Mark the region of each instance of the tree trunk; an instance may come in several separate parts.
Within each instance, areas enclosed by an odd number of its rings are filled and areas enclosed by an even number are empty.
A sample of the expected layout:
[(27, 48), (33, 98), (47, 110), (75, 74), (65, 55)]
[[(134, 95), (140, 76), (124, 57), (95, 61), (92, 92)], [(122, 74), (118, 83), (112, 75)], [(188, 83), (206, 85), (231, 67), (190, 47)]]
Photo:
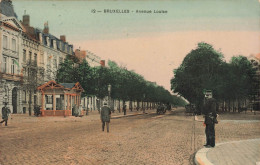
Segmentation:
[(231, 103), (229, 99), (228, 109), (230, 113), (231, 110)]
[(120, 108), (120, 99), (117, 101), (119, 101), (118, 105), (118, 109), (119, 113), (121, 113)]
[(30, 117), (32, 113), (31, 110), (32, 112), (31, 108), (32, 102), (32, 97), (31, 99), (32, 95), (32, 91), (30, 89), (29, 92), (29, 115)]
[(133, 108), (131, 107), (133, 107), (132, 102), (131, 100), (129, 103), (129, 108), (132, 113)]

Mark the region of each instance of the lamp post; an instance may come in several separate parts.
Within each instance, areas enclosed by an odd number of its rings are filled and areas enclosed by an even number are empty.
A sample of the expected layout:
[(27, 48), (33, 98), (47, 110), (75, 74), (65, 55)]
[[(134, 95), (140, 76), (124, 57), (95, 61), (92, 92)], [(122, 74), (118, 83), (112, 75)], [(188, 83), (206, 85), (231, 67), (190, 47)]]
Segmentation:
[(111, 109), (110, 98), (111, 100), (111, 86), (112, 85), (108, 84), (108, 95), (109, 93), (108, 100), (108, 104)]
[(143, 94), (143, 113), (145, 113), (145, 94)]
[(6, 94), (4, 97), (4, 102), (3, 100), (4, 105), (6, 103), (8, 103), (8, 98)]

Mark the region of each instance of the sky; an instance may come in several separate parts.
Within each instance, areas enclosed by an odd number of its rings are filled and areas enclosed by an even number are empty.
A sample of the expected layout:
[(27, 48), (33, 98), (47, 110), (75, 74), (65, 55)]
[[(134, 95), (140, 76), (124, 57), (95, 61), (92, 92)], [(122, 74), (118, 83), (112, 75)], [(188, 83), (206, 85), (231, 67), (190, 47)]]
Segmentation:
[[(25, 12), (30, 16), (30, 25), (34, 27), (43, 28), (44, 23), (48, 21), (50, 33), (56, 36), (65, 35), (68, 42), (74, 45), (74, 49), (89, 50), (106, 61), (110, 60), (114, 61), (118, 64), (143, 76), (146, 80), (154, 82), (170, 91), (170, 80), (174, 76), (173, 70), (178, 68), (182, 62), (184, 58), (192, 49), (196, 49), (198, 42), (204, 42), (209, 43), (217, 50), (223, 53), (226, 61), (228, 62), (232, 56), (242, 55), (247, 56), (260, 53), (260, 6), (258, 0), (183, 0), (160, 1), (158, 0), (129, 1), (125, 0), (109, 1), (93, 0), (89, 1), (83, 0), (49, 0), (45, 1), (39, 0), (30, 1), (20, 0), (13, 0), (14, 9), (20, 21)], [(129, 13), (104, 13), (106, 9), (111, 10), (129, 11)], [(154, 13), (154, 11), (165, 11), (168, 13)], [(152, 13), (141, 13), (136, 11), (147, 11)]]

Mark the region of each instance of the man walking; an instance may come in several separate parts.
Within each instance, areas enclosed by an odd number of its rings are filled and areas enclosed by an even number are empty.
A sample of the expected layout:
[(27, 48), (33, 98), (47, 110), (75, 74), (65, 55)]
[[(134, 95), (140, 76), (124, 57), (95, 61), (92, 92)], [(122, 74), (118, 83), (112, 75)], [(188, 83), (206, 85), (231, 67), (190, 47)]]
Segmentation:
[(7, 126), (8, 118), (8, 117), (11, 112), (9, 108), (7, 107), (7, 103), (4, 103), (4, 107), (2, 109), (2, 119), (3, 119), (0, 123), (1, 123), (5, 122), (5, 126)]
[(124, 115), (126, 115), (126, 106), (125, 102), (123, 107)]
[(206, 126), (205, 130), (206, 138), (206, 144), (203, 146), (210, 147), (215, 147), (215, 124), (217, 124), (217, 121), (216, 116), (217, 118), (216, 109), (216, 102), (214, 98), (212, 98), (212, 93), (210, 92), (206, 94), (205, 97), (204, 113), (205, 117), (204, 123)]
[(107, 102), (105, 101), (104, 100), (104, 104), (101, 109), (101, 116), (102, 126), (102, 130), (103, 132), (106, 124), (107, 130), (108, 133), (109, 131), (109, 125), (111, 114), (111, 109), (107, 106)]

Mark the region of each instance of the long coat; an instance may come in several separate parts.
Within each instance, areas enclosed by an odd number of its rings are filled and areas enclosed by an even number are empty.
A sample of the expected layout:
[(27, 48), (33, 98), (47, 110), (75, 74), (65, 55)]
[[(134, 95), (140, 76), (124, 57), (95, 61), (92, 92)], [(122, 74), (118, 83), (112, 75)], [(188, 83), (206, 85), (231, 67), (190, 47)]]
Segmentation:
[(204, 107), (205, 119), (204, 123), (207, 124), (215, 124), (214, 121), (216, 118), (217, 117), (216, 112), (216, 100), (212, 98), (211, 99), (207, 99)]
[(111, 109), (107, 106), (106, 105), (102, 107), (101, 110), (101, 118), (102, 122), (110, 122)]
[(8, 116), (11, 112), (9, 108), (7, 107), (3, 107), (2, 110), (2, 119), (8, 119)]

